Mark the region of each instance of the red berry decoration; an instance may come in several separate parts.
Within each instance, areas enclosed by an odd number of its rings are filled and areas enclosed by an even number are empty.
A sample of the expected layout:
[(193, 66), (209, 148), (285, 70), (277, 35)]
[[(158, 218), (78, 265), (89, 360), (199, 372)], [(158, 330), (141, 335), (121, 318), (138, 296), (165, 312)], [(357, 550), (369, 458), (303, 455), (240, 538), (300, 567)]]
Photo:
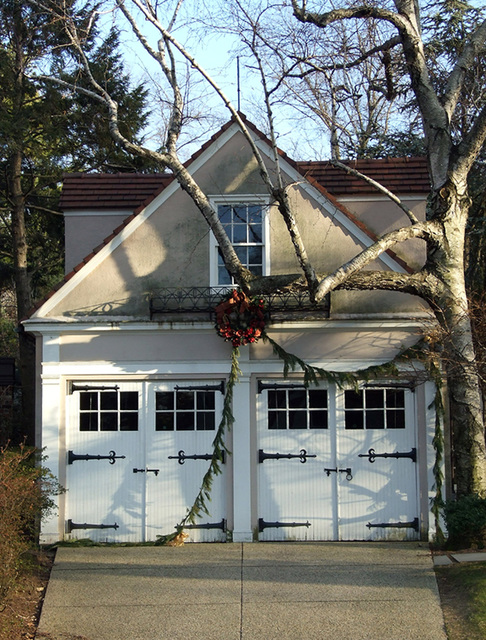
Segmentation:
[(227, 341), (231, 342), (233, 347), (237, 347), (257, 342), (264, 332), (265, 326), (265, 316), (264, 303), (262, 299), (251, 299), (243, 292), (235, 289), (231, 291), (228, 297), (224, 300), (215, 308), (216, 318), (216, 327), (217, 333)]

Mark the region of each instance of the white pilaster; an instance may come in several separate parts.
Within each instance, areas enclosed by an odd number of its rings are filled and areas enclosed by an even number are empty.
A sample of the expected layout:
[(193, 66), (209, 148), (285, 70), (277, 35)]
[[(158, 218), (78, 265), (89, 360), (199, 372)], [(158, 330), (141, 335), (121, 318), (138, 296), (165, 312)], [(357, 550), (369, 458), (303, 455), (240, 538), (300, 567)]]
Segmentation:
[(251, 459), (252, 453), (250, 431), (251, 418), (249, 348), (241, 347), (240, 352), (240, 365), (241, 375), (234, 389), (233, 404), (233, 413), (235, 420), (233, 427), (233, 451), (237, 453), (233, 457), (233, 513), (234, 519), (233, 542), (251, 542), (253, 538), (251, 515), (251, 484), (250, 480), (252, 471)]
[[(54, 335), (44, 335), (42, 341), (42, 372), (41, 376), (42, 382), (42, 444), (43, 455), (48, 457), (43, 463), (61, 484), (64, 480), (65, 465), (60, 463), (60, 440), (62, 429), (63, 406), (61, 392), (60, 377), (54, 373), (45, 376), (44, 370), (47, 363), (59, 363), (59, 334)], [(53, 501), (57, 506), (49, 515), (42, 520), (40, 542), (44, 544), (51, 544), (62, 538), (61, 524), (63, 520), (60, 510), (60, 496), (52, 496)]]

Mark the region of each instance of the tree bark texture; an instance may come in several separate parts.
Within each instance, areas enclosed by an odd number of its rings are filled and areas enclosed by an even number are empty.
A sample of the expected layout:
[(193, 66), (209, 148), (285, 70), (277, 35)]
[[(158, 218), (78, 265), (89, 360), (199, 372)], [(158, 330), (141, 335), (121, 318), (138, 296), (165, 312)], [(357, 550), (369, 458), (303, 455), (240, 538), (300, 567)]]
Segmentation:
[(468, 193), (450, 181), (437, 193), (432, 205), (435, 209), (434, 217), (442, 223), (443, 241), (438, 245), (429, 246), (427, 268), (431, 270), (442, 284), (436, 291), (431, 303), (444, 334), (444, 360), (450, 399), (450, 415), (454, 446), (455, 480), (458, 495), (474, 493), (486, 497), (486, 450), (481, 388), (474, 346), (468, 300), (465, 283), (464, 246), (469, 203)]

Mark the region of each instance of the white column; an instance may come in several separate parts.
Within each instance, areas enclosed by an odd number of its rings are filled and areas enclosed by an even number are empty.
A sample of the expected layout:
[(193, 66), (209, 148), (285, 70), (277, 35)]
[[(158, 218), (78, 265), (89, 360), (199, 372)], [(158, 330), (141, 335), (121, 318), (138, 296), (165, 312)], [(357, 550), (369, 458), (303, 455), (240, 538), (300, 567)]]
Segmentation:
[[(65, 476), (65, 464), (60, 461), (60, 448), (61, 422), (62, 416), (60, 380), (58, 371), (59, 361), (59, 334), (55, 335), (44, 335), (42, 341), (42, 397), (41, 401), (42, 407), (42, 431), (41, 442), (43, 453), (48, 458), (42, 462), (62, 485)], [(41, 521), (40, 543), (51, 544), (61, 539), (63, 534), (63, 521), (59, 496), (53, 496), (53, 500), (56, 505), (56, 509)]]
[(234, 519), (233, 542), (251, 542), (253, 538), (251, 515), (251, 475), (252, 471), (251, 458), (252, 452), (250, 434), (251, 414), (249, 360), (249, 351), (248, 347), (241, 347), (240, 352), (240, 365), (241, 375), (234, 389), (233, 404), (233, 413), (235, 420), (233, 427), (233, 441), (232, 445), (233, 463), (233, 507)]

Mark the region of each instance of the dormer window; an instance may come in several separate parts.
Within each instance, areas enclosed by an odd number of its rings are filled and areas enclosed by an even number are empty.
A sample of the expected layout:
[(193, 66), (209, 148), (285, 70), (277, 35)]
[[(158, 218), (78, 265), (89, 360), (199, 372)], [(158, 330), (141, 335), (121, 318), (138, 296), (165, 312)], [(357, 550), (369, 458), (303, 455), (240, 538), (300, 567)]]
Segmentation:
[[(257, 276), (268, 274), (268, 260), (266, 248), (267, 202), (246, 197), (229, 200), (226, 197), (224, 202), (215, 202), (218, 215), (243, 266)], [(215, 239), (212, 236), (211, 286), (233, 286), (234, 282), (227, 270)]]

